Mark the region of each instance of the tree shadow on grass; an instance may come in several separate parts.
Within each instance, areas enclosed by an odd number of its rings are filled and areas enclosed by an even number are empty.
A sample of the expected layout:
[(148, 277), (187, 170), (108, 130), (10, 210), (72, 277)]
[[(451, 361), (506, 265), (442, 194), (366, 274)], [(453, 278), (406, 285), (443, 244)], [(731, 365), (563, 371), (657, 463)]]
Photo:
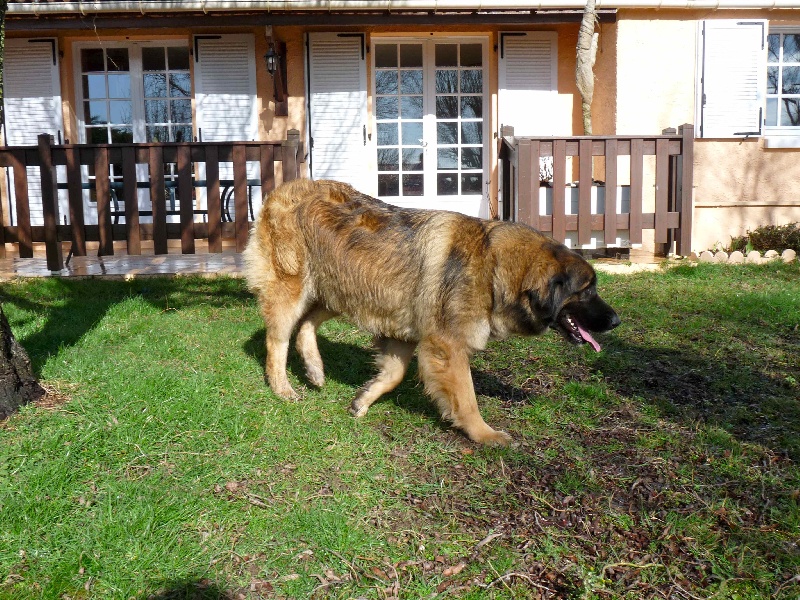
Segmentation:
[(158, 586), (157, 591), (149, 593), (139, 598), (139, 600), (235, 600), (237, 593), (223, 590), (216, 585), (204, 579), (193, 580), (170, 582)]

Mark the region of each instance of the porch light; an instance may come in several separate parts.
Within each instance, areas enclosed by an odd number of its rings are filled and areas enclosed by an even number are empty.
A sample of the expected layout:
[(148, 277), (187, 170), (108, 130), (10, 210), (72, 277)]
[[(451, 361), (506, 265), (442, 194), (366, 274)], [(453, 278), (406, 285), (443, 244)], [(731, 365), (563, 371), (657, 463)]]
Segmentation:
[(268, 50), (264, 58), (266, 62), (266, 68), (268, 72), (273, 77), (275, 73), (280, 67), (280, 61), (281, 57), (275, 50), (274, 43), (270, 42)]

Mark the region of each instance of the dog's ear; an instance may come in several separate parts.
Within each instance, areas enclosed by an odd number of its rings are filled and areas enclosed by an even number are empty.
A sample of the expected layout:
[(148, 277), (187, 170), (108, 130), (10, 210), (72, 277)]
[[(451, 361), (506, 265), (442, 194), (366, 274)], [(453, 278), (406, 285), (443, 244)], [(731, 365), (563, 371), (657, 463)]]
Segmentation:
[(546, 289), (542, 290), (530, 290), (529, 295), (531, 304), (544, 319), (554, 320), (558, 314), (564, 301), (572, 292), (570, 278), (564, 273), (558, 273), (549, 279)]

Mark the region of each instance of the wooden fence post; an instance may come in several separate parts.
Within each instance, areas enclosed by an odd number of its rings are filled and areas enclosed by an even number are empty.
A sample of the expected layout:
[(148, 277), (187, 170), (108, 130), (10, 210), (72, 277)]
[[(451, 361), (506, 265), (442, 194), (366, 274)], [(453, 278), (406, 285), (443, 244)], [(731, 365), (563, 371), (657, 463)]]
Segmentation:
[(693, 217), (693, 151), (694, 127), (690, 124), (683, 124), (679, 129), (682, 141), (679, 184), (678, 189), (679, 198), (678, 207), (680, 214), (680, 225), (677, 238), (676, 253), (681, 256), (687, 256), (691, 251), (691, 240)]
[(283, 182), (287, 182), (296, 179), (299, 175), (299, 167), (298, 154), (300, 150), (300, 132), (296, 129), (290, 129), (287, 133), (287, 139), (281, 144), (282, 148), (282, 168)]
[(51, 135), (41, 133), (38, 137), (38, 149), (40, 160), (41, 186), (43, 214), (45, 233), (46, 260), (48, 269), (53, 272), (61, 271), (64, 267), (62, 250), (57, 229), (59, 220), (57, 178), (55, 166), (53, 160), (51, 146)]

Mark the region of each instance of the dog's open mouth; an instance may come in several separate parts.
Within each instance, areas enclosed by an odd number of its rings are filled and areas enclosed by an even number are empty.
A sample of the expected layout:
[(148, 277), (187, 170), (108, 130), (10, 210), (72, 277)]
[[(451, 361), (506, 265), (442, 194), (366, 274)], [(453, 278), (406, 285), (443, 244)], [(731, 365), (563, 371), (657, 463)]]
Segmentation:
[(563, 310), (556, 321), (554, 328), (561, 332), (568, 341), (574, 344), (578, 344), (589, 343), (596, 352), (601, 352), (601, 346), (586, 329), (582, 328), (573, 316)]

